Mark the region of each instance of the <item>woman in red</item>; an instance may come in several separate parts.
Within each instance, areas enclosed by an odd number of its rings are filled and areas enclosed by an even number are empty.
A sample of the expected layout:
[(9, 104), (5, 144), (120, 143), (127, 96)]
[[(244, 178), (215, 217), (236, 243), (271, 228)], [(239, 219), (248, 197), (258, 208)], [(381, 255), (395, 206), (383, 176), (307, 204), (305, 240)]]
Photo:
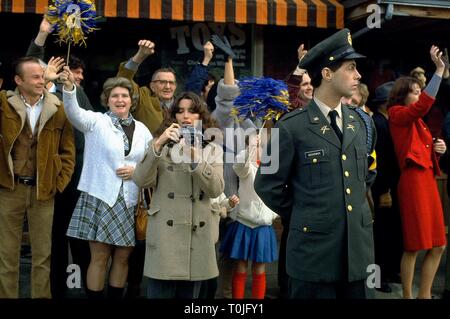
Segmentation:
[(435, 153), (442, 154), (446, 152), (446, 146), (443, 140), (439, 139), (434, 140), (422, 118), (430, 110), (439, 87), (445, 66), (441, 58), (442, 53), (436, 46), (432, 46), (430, 52), (431, 58), (436, 66), (436, 72), (427, 87), (421, 92), (419, 80), (409, 77), (402, 77), (397, 79), (391, 91), (387, 105), (389, 116), (389, 125), (401, 173), (398, 189), (404, 244), (404, 251), (401, 262), (401, 275), (404, 298), (412, 298), (412, 285), (416, 258), (419, 250), (427, 250), (422, 265), (420, 286), (418, 298), (431, 298), (431, 287), (445, 247), (446, 241), (442, 206), (434, 176), (440, 174), (437, 158)]

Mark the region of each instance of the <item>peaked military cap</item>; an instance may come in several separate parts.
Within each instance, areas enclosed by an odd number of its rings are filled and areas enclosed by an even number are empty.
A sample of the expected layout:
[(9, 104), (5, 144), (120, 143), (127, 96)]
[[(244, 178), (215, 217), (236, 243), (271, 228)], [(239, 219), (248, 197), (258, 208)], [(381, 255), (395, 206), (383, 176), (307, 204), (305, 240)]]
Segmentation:
[(356, 52), (355, 51), (352, 45), (352, 40), (350, 31), (346, 28), (337, 32), (319, 43), (309, 50), (307, 53), (299, 63), (299, 68), (305, 69), (310, 73), (321, 70), (321, 69), (341, 60), (348, 60), (362, 58), (366, 57)]

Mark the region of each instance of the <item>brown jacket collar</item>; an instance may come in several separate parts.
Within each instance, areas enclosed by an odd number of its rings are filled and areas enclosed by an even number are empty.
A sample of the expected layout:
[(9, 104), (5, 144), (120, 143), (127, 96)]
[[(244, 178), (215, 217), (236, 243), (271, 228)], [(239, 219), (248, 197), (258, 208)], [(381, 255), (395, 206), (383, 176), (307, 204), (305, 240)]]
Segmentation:
[[(38, 136), (39, 136), (46, 122), (58, 111), (58, 107), (62, 105), (61, 101), (54, 95), (50, 93), (46, 90), (44, 90), (43, 106), (39, 121), (38, 132)], [(16, 87), (15, 91), (8, 91), (7, 93), (8, 101), (10, 104), (16, 111), (19, 115), (22, 123), (21, 128), (24, 126), (26, 117), (26, 106), (20, 96), (20, 91)]]

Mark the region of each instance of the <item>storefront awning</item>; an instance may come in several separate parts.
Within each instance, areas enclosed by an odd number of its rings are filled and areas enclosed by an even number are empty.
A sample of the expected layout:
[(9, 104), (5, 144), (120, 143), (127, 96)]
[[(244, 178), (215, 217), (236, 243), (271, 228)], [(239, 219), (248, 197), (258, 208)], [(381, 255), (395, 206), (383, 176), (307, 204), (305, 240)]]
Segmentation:
[[(247, 24), (288, 26), (327, 28), (344, 28), (344, 6), (337, 0), (96, 0), (98, 15), (108, 17), (142, 18), (149, 19), (202, 22), (202, 21), (223, 23), (228, 22)], [(52, 1), (44, 0), (29, 1), (25, 0), (0, 0), (0, 12), (27, 13), (43, 13), (46, 6)]]
[(347, 21), (353, 21), (365, 18), (372, 13), (373, 8), (368, 10), (369, 5), (379, 5), (381, 9), (381, 13), (385, 14), (388, 20), (393, 16), (410, 17), (444, 19), (450, 19), (450, 0), (341, 0), (346, 10), (346, 17)]
[(407, 0), (381, 0), (379, 4), (391, 5), (392, 10), (394, 15), (405, 16), (411, 16), (429, 18), (433, 18), (450, 19), (450, 1), (448, 0)]

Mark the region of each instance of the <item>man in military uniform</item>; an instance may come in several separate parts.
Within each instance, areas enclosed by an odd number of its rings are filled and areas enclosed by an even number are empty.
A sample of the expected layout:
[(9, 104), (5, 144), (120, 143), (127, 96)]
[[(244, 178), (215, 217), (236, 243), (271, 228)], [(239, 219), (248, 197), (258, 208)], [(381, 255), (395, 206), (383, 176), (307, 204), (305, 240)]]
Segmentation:
[[(272, 149), (272, 143), (279, 143), (279, 170), (273, 174), (264, 174), (264, 167), (274, 163), (262, 163), (255, 180), (255, 190), (269, 208), (283, 215), (291, 215), (287, 251), (287, 272), (290, 277), (289, 294), (290, 298), (366, 298), (365, 280), (368, 276), (367, 267), (374, 262), (372, 217), (366, 198), (367, 183), (369, 178), (367, 153), (369, 148), (365, 123), (354, 110), (342, 105), (340, 101), (343, 96), (348, 96), (357, 90), (361, 75), (357, 72), (355, 59), (364, 58), (353, 49), (349, 29), (343, 29), (312, 48), (300, 62), (299, 67), (308, 70), (315, 88), (314, 99), (302, 110), (296, 110), (283, 117), (276, 126), (279, 130), (279, 139), (271, 141), (267, 148)], [(370, 138), (372, 145), (376, 138)]]

